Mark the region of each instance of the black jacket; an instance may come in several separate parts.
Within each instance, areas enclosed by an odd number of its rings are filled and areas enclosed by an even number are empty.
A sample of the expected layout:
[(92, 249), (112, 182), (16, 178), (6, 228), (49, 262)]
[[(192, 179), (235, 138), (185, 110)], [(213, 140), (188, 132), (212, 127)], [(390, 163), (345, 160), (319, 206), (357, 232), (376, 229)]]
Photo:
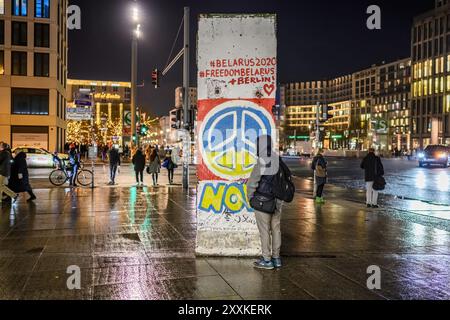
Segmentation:
[[(27, 186), (29, 186), (29, 175), (28, 168), (26, 160), (26, 154), (23, 152), (19, 152), (14, 159), (11, 169), (11, 177), (9, 183), (9, 187), (15, 192), (24, 192), (27, 190)], [(19, 179), (19, 174), (22, 174), (22, 179)]]
[(109, 155), (109, 161), (111, 166), (116, 166), (116, 165), (120, 166), (121, 165), (121, 161), (119, 153), (117, 149), (114, 148), (110, 150)]
[(137, 151), (135, 155), (133, 157), (132, 162), (134, 165), (134, 167), (135, 171), (139, 172), (144, 170), (145, 168), (145, 157), (142, 152), (143, 151)]
[(9, 178), (11, 174), (11, 162), (12, 158), (11, 154), (8, 150), (4, 150), (0, 152), (0, 175), (5, 177)]
[(378, 157), (373, 153), (369, 153), (364, 159), (361, 164), (361, 169), (365, 170), (365, 181), (368, 182), (373, 182), (377, 176), (382, 176), (386, 173), (384, 173), (384, 168), (380, 158)]
[(80, 163), (80, 155), (76, 149), (73, 149), (69, 151), (69, 161), (72, 166), (79, 165)]

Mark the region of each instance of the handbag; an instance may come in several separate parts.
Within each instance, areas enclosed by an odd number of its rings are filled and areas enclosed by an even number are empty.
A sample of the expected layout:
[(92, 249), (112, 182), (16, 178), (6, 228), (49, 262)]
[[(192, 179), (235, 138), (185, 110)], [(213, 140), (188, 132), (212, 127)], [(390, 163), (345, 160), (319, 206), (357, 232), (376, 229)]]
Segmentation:
[(255, 193), (254, 197), (250, 200), (250, 205), (254, 210), (268, 214), (275, 214), (277, 208), (276, 207), (276, 199), (273, 197), (269, 197), (262, 195), (258, 193)]
[(165, 160), (164, 161), (162, 165), (163, 168), (168, 169), (169, 167), (169, 160), (167, 159)]
[(146, 169), (147, 174), (151, 175), (149, 174), (151, 174), (150, 169), (150, 168), (148, 165)]
[(384, 177), (380, 175), (378, 175), (378, 158), (375, 165), (375, 177), (374, 181), (373, 188), (375, 191), (381, 191), (385, 190), (387, 183)]
[(250, 202), (250, 206), (255, 210), (261, 212), (269, 214), (275, 214), (276, 210), (276, 199), (273, 193), (273, 176), (269, 177), (270, 176), (263, 176), (259, 182), (259, 186)]
[(316, 168), (316, 176), (320, 178), (325, 178), (327, 177), (327, 173), (326, 169), (319, 165), (317, 165)]

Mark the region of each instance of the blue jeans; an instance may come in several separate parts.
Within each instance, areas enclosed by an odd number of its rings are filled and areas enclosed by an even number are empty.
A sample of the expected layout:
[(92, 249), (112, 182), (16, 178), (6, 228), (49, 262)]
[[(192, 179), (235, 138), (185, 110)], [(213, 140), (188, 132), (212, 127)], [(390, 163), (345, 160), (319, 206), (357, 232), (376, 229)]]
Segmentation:
[(70, 184), (71, 186), (75, 186), (76, 184), (76, 179), (78, 171), (79, 165), (77, 164), (72, 167), (72, 174), (70, 178)]
[(117, 173), (118, 165), (110, 165), (110, 178), (111, 182), (115, 183), (116, 173)]

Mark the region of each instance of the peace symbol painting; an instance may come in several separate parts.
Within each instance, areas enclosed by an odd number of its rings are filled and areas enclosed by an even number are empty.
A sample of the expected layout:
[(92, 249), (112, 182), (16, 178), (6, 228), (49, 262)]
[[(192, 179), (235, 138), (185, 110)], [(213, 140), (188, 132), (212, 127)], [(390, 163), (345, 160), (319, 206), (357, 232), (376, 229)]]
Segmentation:
[(248, 203), (246, 182), (252, 171), (257, 158), (257, 136), (269, 134), (276, 139), (276, 126), (272, 112), (277, 92), (277, 58), (276, 15), (268, 14), (236, 15), (224, 14), (200, 15), (199, 24), (197, 53), (198, 73), (198, 124), (197, 141), (199, 165), (197, 172), (198, 176), (197, 209), (198, 225), (196, 250), (198, 255), (235, 256), (255, 256), (260, 254), (259, 236), (254, 213)]

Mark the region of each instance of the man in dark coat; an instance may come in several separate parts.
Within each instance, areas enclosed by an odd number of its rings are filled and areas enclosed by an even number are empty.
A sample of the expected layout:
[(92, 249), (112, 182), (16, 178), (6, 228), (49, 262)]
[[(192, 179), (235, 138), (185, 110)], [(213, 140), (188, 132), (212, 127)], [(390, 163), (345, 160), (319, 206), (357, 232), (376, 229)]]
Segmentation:
[(115, 185), (115, 180), (117, 171), (121, 164), (120, 154), (115, 146), (112, 146), (109, 152), (110, 173), (110, 180), (109, 185)]
[(367, 208), (378, 208), (378, 191), (373, 189), (374, 182), (376, 178), (384, 175), (384, 168), (380, 158), (375, 155), (375, 149), (371, 148), (367, 156), (363, 160), (361, 165), (361, 169), (365, 170), (365, 178), (367, 193)]
[(5, 194), (15, 201), (17, 198), (19, 196), (6, 186), (9, 184), (9, 179), (11, 175), (11, 163), (12, 157), (7, 144), (3, 142), (0, 142), (0, 205), (3, 199), (3, 194)]
[(36, 197), (33, 191), (29, 181), (29, 175), (27, 163), (26, 159), (26, 155), (24, 152), (20, 152), (16, 151), (14, 161), (12, 165), (11, 172), (10, 186), (13, 191), (17, 193), (27, 192), (31, 197), (27, 200), (30, 202), (36, 200)]
[(145, 164), (146, 160), (141, 148), (139, 148), (136, 152), (132, 159), (132, 161), (136, 175), (136, 179), (137, 183), (138, 186), (143, 185), (143, 175), (145, 168)]

